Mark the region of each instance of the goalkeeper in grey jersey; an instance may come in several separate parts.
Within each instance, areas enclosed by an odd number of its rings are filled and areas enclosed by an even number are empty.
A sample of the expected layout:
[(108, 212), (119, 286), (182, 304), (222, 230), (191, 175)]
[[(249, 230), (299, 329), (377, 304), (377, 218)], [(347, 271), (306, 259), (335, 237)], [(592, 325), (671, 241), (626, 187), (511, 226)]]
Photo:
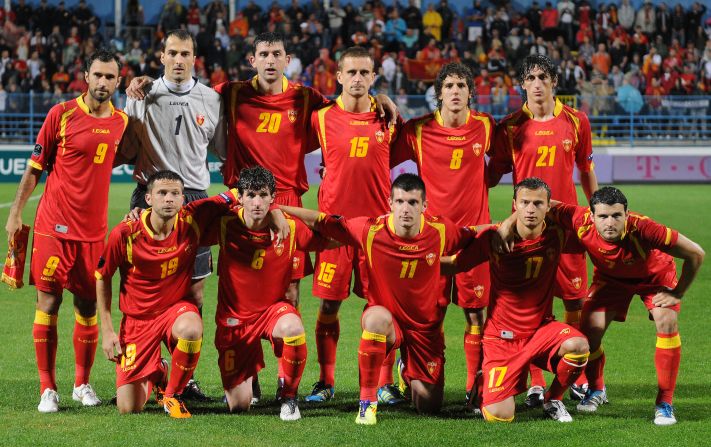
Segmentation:
[[(195, 43), (191, 34), (184, 30), (169, 31), (164, 41), (160, 60), (164, 66), (164, 75), (150, 84), (143, 100), (128, 99), (125, 110), (129, 118), (129, 124), (121, 145), (122, 158), (135, 161), (134, 177), (137, 184), (130, 201), (130, 208), (148, 208), (145, 202), (147, 178), (159, 170), (168, 170), (178, 173), (184, 179), (186, 203), (207, 197), (206, 191), (210, 184), (210, 175), (207, 164), (207, 151), (212, 151), (224, 162), (226, 133), (222, 118), (222, 104), (220, 95), (211, 88), (198, 83), (192, 76), (195, 59)], [(212, 272), (212, 261), (209, 247), (199, 247), (194, 269), (191, 293), (201, 311), (203, 299), (205, 278)], [(207, 399), (195, 382), (191, 379), (182, 397), (202, 400)]]

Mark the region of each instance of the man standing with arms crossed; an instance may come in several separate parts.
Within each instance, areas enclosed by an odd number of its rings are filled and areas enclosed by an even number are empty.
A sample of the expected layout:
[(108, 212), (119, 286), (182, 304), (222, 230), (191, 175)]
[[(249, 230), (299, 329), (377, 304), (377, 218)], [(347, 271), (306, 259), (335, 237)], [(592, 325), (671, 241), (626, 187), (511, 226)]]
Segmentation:
[[(172, 30), (166, 34), (161, 55), (161, 62), (164, 67), (164, 75), (152, 83), (143, 100), (128, 98), (125, 111), (131, 120), (121, 147), (122, 156), (127, 159), (135, 159), (134, 177), (138, 183), (131, 198), (130, 208), (148, 208), (145, 201), (147, 178), (159, 170), (170, 170), (179, 174), (185, 183), (186, 203), (207, 197), (206, 191), (210, 184), (210, 175), (207, 165), (208, 149), (224, 160), (225, 153), (225, 132), (220, 95), (210, 88), (200, 83), (192, 76), (195, 59), (195, 42), (191, 34), (184, 30)], [(193, 283), (189, 292), (194, 299), (201, 314), (204, 297), (204, 279), (212, 273), (212, 263), (210, 247), (199, 247), (193, 274)], [(195, 380), (191, 379), (183, 393), (185, 399), (203, 400), (207, 399)]]
[[(490, 222), (485, 156), (489, 150), (495, 126), (494, 119), (489, 115), (468, 108), (474, 91), (472, 72), (463, 64), (453, 63), (444, 66), (436, 78), (434, 86), (439, 108), (434, 113), (408, 121), (397, 140), (397, 145), (404, 148), (415, 161), (428, 190), (428, 211), (435, 215), (445, 216), (459, 225), (486, 224)], [(467, 366), (466, 403), (476, 408), (472, 401), (478, 396), (474, 387), (477, 374), (481, 367), (481, 328), (484, 322), (484, 309), (488, 304), (490, 279), (488, 263), (483, 263), (467, 272), (460, 273), (455, 276), (442, 275), (442, 284), (445, 296), (463, 309), (466, 322), (464, 337), (464, 349)], [(453, 191), (466, 191), (466, 194), (453, 194)]]
[[(381, 215), (387, 213), (390, 184), (390, 170), (398, 157), (391, 154), (391, 144), (395, 138), (396, 128), (381, 120), (375, 110), (375, 100), (368, 92), (375, 79), (374, 62), (367, 50), (360, 47), (352, 47), (345, 50), (339, 58), (337, 77), (344, 90), (334, 103), (312, 113), (311, 126), (317, 136), (321, 148), (325, 173), (318, 195), (319, 210), (325, 213), (348, 217)], [(319, 251), (316, 255), (316, 270), (313, 281), (313, 294), (321, 300), (316, 325), (316, 344), (320, 369), (320, 377), (311, 394), (304, 399), (308, 402), (325, 402), (334, 397), (336, 353), (340, 329), (338, 314), (342, 301), (349, 297), (351, 289), (351, 277), (355, 271), (354, 293), (361, 297), (367, 297), (367, 281), (362, 253), (356, 247), (342, 246), (337, 248)]]
[[(541, 55), (531, 55), (524, 59), (518, 69), (518, 79), (526, 94), (526, 102), (520, 110), (504, 118), (497, 127), (488, 170), (489, 186), (495, 186), (503, 174), (513, 171), (514, 185), (527, 177), (539, 177), (551, 187), (552, 199), (577, 205), (577, 195), (573, 178), (573, 170), (576, 165), (580, 173), (580, 182), (587, 199), (597, 188), (597, 181), (593, 168), (590, 122), (584, 113), (563, 104), (555, 97), (554, 90), (557, 85), (557, 71), (550, 59)], [(555, 296), (563, 298), (565, 309), (565, 322), (577, 328), (579, 324), (582, 305), (587, 289), (587, 276), (585, 255), (572, 253), (562, 255), (557, 276)], [(545, 382), (542, 371), (533, 366), (531, 370), (532, 379), (526, 402), (530, 406), (539, 406), (543, 401)], [(571, 389), (579, 400), (585, 395), (581, 382)]]
[(37, 409), (43, 413), (57, 412), (59, 407), (55, 369), (57, 344), (57, 319), (65, 288), (74, 294), (75, 323), (73, 335), (76, 371), (72, 398), (86, 406), (95, 406), (101, 403), (88, 381), (98, 341), (95, 282), (93, 272), (103, 249), (107, 226), (108, 191), (115, 155), (128, 121), (124, 113), (115, 109), (110, 100), (120, 81), (120, 63), (115, 53), (100, 49), (87, 59), (85, 69), (88, 91), (76, 99), (58, 104), (51, 109), (39, 133), (28, 167), (23, 176), (9, 214), (6, 229), (10, 241), (22, 226), (22, 211), (45, 170), (49, 172), (44, 193), (38, 205), (35, 221), (29, 282), (37, 288), (37, 302), (33, 330), (36, 357), (40, 380), (41, 401)]

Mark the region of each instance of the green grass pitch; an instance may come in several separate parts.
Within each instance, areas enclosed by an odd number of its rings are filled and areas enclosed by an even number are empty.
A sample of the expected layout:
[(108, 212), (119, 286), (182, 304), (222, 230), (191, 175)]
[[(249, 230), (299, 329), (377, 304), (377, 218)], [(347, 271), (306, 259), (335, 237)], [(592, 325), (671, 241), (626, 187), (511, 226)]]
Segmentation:
[[(119, 416), (115, 407), (83, 408), (71, 399), (73, 372), (71, 295), (67, 296), (60, 312), (57, 374), (62, 410), (54, 415), (41, 415), (36, 410), (39, 394), (31, 332), (34, 310), (34, 290), (30, 286), (14, 292), (3, 287), (0, 316), (0, 445), (92, 445), (113, 446), (152, 445), (248, 445), (271, 446), (294, 445), (397, 445), (418, 446), (461, 445), (478, 446), (595, 445), (678, 446), (709, 445), (711, 434), (711, 339), (708, 335), (709, 299), (711, 292), (711, 262), (707, 262), (689, 293), (685, 296), (680, 319), (683, 353), (675, 402), (679, 423), (671, 427), (655, 427), (652, 423), (656, 383), (653, 361), (655, 330), (639, 300), (634, 302), (627, 323), (612, 325), (605, 340), (607, 359), (606, 379), (611, 403), (592, 415), (575, 413), (573, 403), (567, 402), (575, 421), (565, 425), (544, 419), (540, 410), (524, 410), (521, 395), (514, 424), (491, 425), (463, 413), (465, 370), (462, 342), (464, 321), (460, 309), (450, 307), (445, 324), (447, 350), (445, 407), (439, 417), (419, 417), (411, 408), (380, 408), (378, 426), (366, 427), (354, 425), (358, 394), (357, 345), (359, 338), (359, 315), (364, 302), (352, 297), (342, 307), (335, 401), (323, 406), (300, 405), (303, 419), (295, 423), (280, 422), (276, 405), (263, 405), (246, 414), (228, 415), (221, 401), (221, 387), (213, 342), (216, 281), (214, 275), (207, 282), (205, 313), (205, 342), (196, 377), (214, 402), (188, 405), (194, 416), (191, 420), (171, 420), (152, 402), (141, 415)], [(711, 238), (706, 219), (711, 217), (711, 185), (623, 185), (633, 209), (676, 228), (711, 251)], [(302, 397), (319, 377), (313, 338), (317, 301), (310, 294), (310, 277), (301, 285), (302, 307), (308, 342), (309, 358), (300, 391)], [(91, 382), (106, 402), (114, 393), (114, 365), (103, 359), (98, 351)], [(109, 221), (111, 227), (119, 221), (128, 203), (132, 184), (115, 184), (111, 189)], [(502, 185), (490, 191), (493, 218), (502, 219), (510, 208), (511, 186)], [(267, 368), (261, 374), (263, 393), (270, 400), (275, 388), (275, 360), (266, 349)], [(4, 223), (17, 185), (1, 184), (0, 189), (0, 221)], [(31, 223), (37, 203), (36, 198), (26, 207), (25, 222)], [(315, 187), (305, 196), (305, 205), (315, 207)], [(562, 316), (562, 305), (557, 299), (556, 312)], [(118, 325), (119, 311), (113, 308)], [(217, 185), (211, 191), (220, 192)]]

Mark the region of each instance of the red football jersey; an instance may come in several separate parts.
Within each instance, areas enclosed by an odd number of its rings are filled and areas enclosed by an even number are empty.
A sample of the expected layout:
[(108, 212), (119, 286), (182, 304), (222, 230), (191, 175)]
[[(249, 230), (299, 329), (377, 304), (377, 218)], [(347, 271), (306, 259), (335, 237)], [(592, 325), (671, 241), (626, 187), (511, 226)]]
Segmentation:
[(326, 236), (362, 249), (365, 255), (368, 280), (368, 304), (385, 306), (403, 329), (418, 330), (436, 330), (442, 323), (449, 300), (443, 297), (439, 286), (440, 276), (440, 257), (466, 246), (474, 236), (468, 228), (455, 226), (450, 220), (426, 215), (422, 216), (419, 235), (411, 239), (400, 238), (395, 233), (391, 214), (376, 218), (358, 217), (349, 219), (322, 214), (315, 229)]
[(228, 122), (228, 144), (226, 160), (223, 173), (225, 185), (236, 187), (241, 169), (261, 165), (273, 173), (277, 183), (277, 193), (289, 191), (301, 195), (309, 189), (304, 163), (305, 154), (316, 149), (310, 136), (311, 112), (324, 105), (327, 100), (319, 93), (312, 88), (289, 82), (283, 77), (283, 92), (275, 95), (265, 95), (258, 91), (257, 76), (249, 81), (230, 82), (217, 85), (214, 89), (222, 95)]
[(457, 128), (446, 128), (438, 111), (420, 118), (409, 120), (398, 138), (396, 145), (409, 151), (411, 157), (417, 164), (419, 173), (427, 187), (428, 211), (435, 215), (443, 215), (460, 225), (475, 225), (489, 223), (488, 188), (486, 182), (486, 164), (484, 155), (489, 152), (496, 121), (489, 115), (471, 110), (465, 124)]
[(35, 231), (61, 239), (88, 242), (104, 240), (107, 230), (108, 194), (112, 168), (116, 151), (128, 122), (126, 114), (111, 107), (111, 117), (99, 118), (91, 116), (82, 96), (75, 99), (55, 105), (49, 112), (38, 135), (33, 153), (28, 163), (32, 168), (48, 171), (45, 190), (39, 203), (35, 221)]
[(585, 247), (594, 266), (595, 275), (607, 276), (618, 281), (628, 281), (633, 284), (644, 284), (646, 280), (674, 267), (674, 258), (666, 252), (678, 241), (678, 231), (657, 223), (648, 217), (631, 212), (625, 224), (624, 234), (619, 242), (607, 242), (599, 234), (595, 227), (590, 209), (571, 205), (561, 204), (551, 209), (550, 216), (562, 226), (575, 232), (579, 243)]
[(521, 110), (508, 116), (497, 125), (489, 169), (496, 176), (513, 171), (514, 184), (526, 178), (534, 176), (543, 179), (552, 190), (552, 199), (577, 205), (577, 196), (573, 179), (574, 165), (582, 172), (589, 172), (592, 168), (592, 148), (590, 124), (586, 114), (563, 104), (557, 98), (553, 119), (544, 122), (536, 121), (525, 103)]
[(192, 283), (193, 268), (198, 246), (205, 245), (201, 236), (202, 229), (227, 211), (236, 201), (236, 191), (233, 190), (213, 197), (192, 202), (183, 207), (178, 213), (173, 231), (165, 240), (155, 240), (153, 232), (147, 222), (151, 211), (147, 209), (142, 212), (140, 220), (123, 222), (114, 228), (110, 233), (103, 257), (96, 272), (97, 279), (112, 276), (118, 268), (121, 276), (120, 309), (125, 315), (140, 319), (153, 318), (186, 296)]
[(523, 240), (517, 237), (512, 252), (505, 254), (497, 254), (490, 249), (490, 239), (496, 228), (490, 228), (481, 232), (473, 243), (456, 256), (456, 263), (459, 268), (465, 270), (485, 261), (490, 261), (491, 283), (490, 302), (487, 312), (487, 318), (484, 329), (484, 335), (509, 339), (529, 338), (546, 321), (553, 319), (552, 308), (556, 275), (560, 256), (566, 244), (567, 234), (559, 225), (549, 222), (543, 232), (538, 238), (531, 240)]
[(291, 280), (293, 256), (296, 250), (311, 251), (324, 248), (329, 244), (328, 240), (312, 232), (299, 220), (286, 216), (290, 229), (289, 238), (279, 245), (272, 241), (269, 229), (254, 231), (250, 230), (245, 226), (242, 207), (235, 207), (231, 211), (215, 221), (206, 229), (204, 242), (210, 244), (220, 244), (220, 250), (218, 264), (218, 305), (215, 319), (219, 325), (230, 326), (253, 322), (266, 310), (276, 302), (285, 301), (285, 294)]
[(312, 113), (312, 127), (317, 134), (326, 170), (326, 174), (320, 186), (318, 198), (320, 210), (329, 214), (352, 216), (383, 214), (389, 210), (388, 200), (390, 193), (391, 144), (395, 138), (395, 126), (390, 127), (375, 113), (375, 103), (373, 97), (371, 111), (366, 113), (352, 113), (346, 111), (340, 97), (334, 103)]

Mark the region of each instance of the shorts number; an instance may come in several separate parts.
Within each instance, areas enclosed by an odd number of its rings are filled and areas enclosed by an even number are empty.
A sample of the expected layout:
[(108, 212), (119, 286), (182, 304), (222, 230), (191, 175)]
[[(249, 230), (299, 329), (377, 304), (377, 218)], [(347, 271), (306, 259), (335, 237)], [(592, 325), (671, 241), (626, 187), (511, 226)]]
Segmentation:
[(176, 117), (176, 127), (174, 135), (179, 135), (182, 121), (183, 119), (183, 115), (178, 115), (180, 116)]
[(121, 359), (121, 368), (124, 369), (134, 364), (137, 355), (136, 344), (130, 343), (125, 346), (124, 353)]
[(400, 278), (402, 279), (406, 278), (411, 279), (414, 277), (415, 271), (417, 267), (418, 260), (409, 260), (402, 261), (402, 268), (400, 274)]
[(320, 262), (320, 269), (319, 274), (317, 280), (326, 283), (331, 283), (335, 274), (336, 264), (324, 262)]
[(361, 158), (366, 157), (368, 149), (369, 143), (369, 137), (355, 137), (350, 140), (351, 145), (349, 157), (354, 157)]
[(556, 150), (556, 146), (540, 146), (537, 150), (539, 157), (536, 163), (536, 167), (550, 167), (554, 165), (555, 159)]
[(161, 278), (165, 278), (173, 274), (177, 271), (178, 265), (178, 257), (175, 257), (161, 264)]
[(454, 149), (452, 153), (452, 157), (450, 163), (450, 169), (452, 170), (456, 170), (460, 169), (464, 153), (463, 149)]
[(105, 143), (100, 143), (97, 147), (96, 154), (93, 160), (94, 164), (100, 164), (104, 162), (106, 154), (108, 149), (108, 145)]
[(543, 261), (543, 258), (539, 256), (534, 256), (526, 259), (526, 279), (537, 278), (539, 275)]
[(262, 249), (257, 249), (254, 253), (253, 258), (251, 264), (251, 268), (258, 270), (262, 269), (264, 262), (264, 258), (266, 254), (266, 250)]
[[(490, 389), (501, 386), (505, 377), (508, 367), (504, 366), (502, 367), (496, 367), (492, 368), (489, 372), (489, 376), (488, 387)], [(498, 378), (496, 377), (498, 373)]]
[(54, 273), (60, 262), (60, 259), (56, 256), (52, 256), (50, 257), (49, 257), (46, 263), (45, 267), (42, 272), (43, 276), (53, 276)]
[(225, 372), (230, 372), (234, 370), (235, 368), (235, 351), (233, 350), (228, 350), (224, 352), (223, 367)]
[(256, 131), (258, 133), (271, 133), (273, 134), (278, 133), (280, 127), (281, 119), (281, 113), (274, 113), (264, 112), (259, 115), (259, 119), (261, 122)]

